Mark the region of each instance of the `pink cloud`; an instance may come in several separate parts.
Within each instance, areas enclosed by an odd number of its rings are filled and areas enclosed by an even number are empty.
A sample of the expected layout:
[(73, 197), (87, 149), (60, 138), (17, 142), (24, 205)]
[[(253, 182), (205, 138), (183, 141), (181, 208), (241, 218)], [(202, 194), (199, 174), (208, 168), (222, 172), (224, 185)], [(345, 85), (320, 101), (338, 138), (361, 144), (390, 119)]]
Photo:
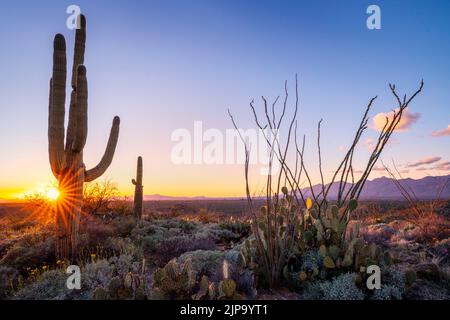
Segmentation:
[(450, 162), (448, 161), (445, 161), (438, 163), (430, 169), (432, 169), (442, 171), (450, 171)]
[(432, 132), (432, 136), (435, 137), (447, 136), (450, 135), (450, 125), (449, 123), (448, 127), (441, 130), (436, 131)]
[[(408, 130), (411, 126), (413, 124), (421, 117), (420, 113), (412, 113), (407, 110), (403, 112), (402, 118), (396, 127), (395, 131), (399, 132), (403, 132)], [(386, 123), (386, 118), (388, 118), (388, 121), (391, 122), (393, 117), (394, 113), (393, 111), (386, 113), (379, 113), (373, 117), (373, 128), (376, 130), (381, 132)], [(398, 109), (395, 110), (398, 111)]]
[(407, 167), (418, 167), (423, 165), (427, 165), (430, 164), (435, 163), (441, 160), (441, 157), (433, 156), (435, 157), (430, 157), (424, 158), (420, 160), (419, 161), (412, 164), (407, 165)]

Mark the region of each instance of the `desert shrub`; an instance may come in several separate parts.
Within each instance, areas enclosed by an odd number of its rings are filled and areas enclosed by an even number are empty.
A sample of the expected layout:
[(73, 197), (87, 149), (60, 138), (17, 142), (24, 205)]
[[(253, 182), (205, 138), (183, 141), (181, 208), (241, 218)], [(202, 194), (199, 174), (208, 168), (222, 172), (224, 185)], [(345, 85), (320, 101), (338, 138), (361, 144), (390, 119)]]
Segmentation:
[(441, 240), (435, 243), (432, 249), (438, 257), (441, 257), (442, 261), (442, 263), (449, 263), (450, 261), (450, 238), (449, 238)]
[(384, 277), (384, 279), (382, 279), (383, 285), (387, 285), (392, 286), (397, 288), (401, 295), (405, 292), (406, 278), (405, 273), (400, 270), (392, 268), (391, 267)]
[(98, 260), (81, 267), (81, 290), (71, 290), (67, 289), (66, 283), (68, 275), (66, 274), (64, 269), (58, 269), (50, 270), (39, 275), (35, 281), (28, 284), (22, 288), (14, 295), (14, 299), (25, 300), (54, 300), (77, 299), (89, 299), (91, 291), (93, 291), (98, 285), (106, 285), (113, 276), (113, 267), (109, 264), (107, 260)]
[(211, 278), (217, 277), (218, 271), (221, 275), (221, 270), (224, 254), (225, 253), (221, 251), (205, 250), (195, 250), (197, 251), (187, 252), (183, 254), (178, 258), (176, 262), (183, 263), (188, 260), (191, 260), (192, 268), (193, 272), (197, 275), (205, 275)]
[(217, 220), (217, 214), (214, 212), (205, 208), (200, 208), (198, 211), (197, 216), (198, 220), (203, 223), (207, 224), (208, 223), (216, 222)]
[(137, 223), (134, 217), (132, 216), (120, 216), (122, 217), (117, 217), (111, 221), (112, 225), (115, 229), (118, 235), (122, 237), (130, 236)]
[(18, 271), (14, 268), (6, 266), (0, 266), (0, 299), (4, 298), (10, 294), (17, 287), (18, 283), (20, 280)]
[(375, 289), (373, 295), (372, 294), (372, 299), (377, 300), (401, 300), (402, 298), (402, 293), (397, 286), (383, 284), (380, 289)]
[(103, 213), (107, 212), (111, 210), (111, 204), (116, 198), (119, 195), (117, 186), (109, 179), (105, 179), (99, 182), (86, 183), (84, 186), (83, 195), (83, 211), (92, 214), (96, 214)]
[(82, 222), (80, 226), (80, 233), (88, 235), (88, 242), (90, 245), (104, 242), (107, 238), (113, 236), (115, 232), (114, 228), (112, 225), (104, 223), (104, 222), (96, 218), (90, 217), (86, 217)]
[(199, 236), (196, 235), (192, 236), (177, 236), (170, 238), (162, 240), (154, 252), (154, 257), (157, 265), (163, 265), (173, 258), (177, 257), (186, 252), (197, 250), (209, 250), (214, 248), (215, 244), (211, 237), (207, 236)]
[(303, 293), (303, 298), (309, 300), (316, 300), (320, 299), (327, 300), (364, 300), (364, 293), (355, 285), (354, 280), (354, 274), (350, 273), (346, 273), (338, 276), (334, 278), (330, 281), (319, 281), (308, 283)]
[(448, 283), (446, 286), (442, 286), (442, 285), (434, 282), (422, 279), (418, 279), (410, 286), (406, 292), (406, 299), (413, 300), (450, 300), (450, 293), (448, 287)]
[(27, 236), (14, 244), (5, 254), (0, 261), (0, 265), (6, 265), (20, 270), (24, 270), (28, 267), (41, 265), (46, 262), (51, 263), (55, 261), (54, 250), (54, 238), (38, 237), (29, 237)]
[(215, 224), (210, 224), (203, 229), (201, 233), (210, 235), (216, 242), (221, 243), (228, 243), (235, 242), (239, 241), (242, 237), (242, 235), (231, 230), (227, 228), (223, 228), (219, 225), (214, 223)]
[(62, 270), (56, 269), (58, 270), (51, 270), (44, 273), (34, 282), (24, 287), (14, 294), (13, 299), (24, 300), (61, 300), (68, 299), (71, 295), (73, 290), (69, 290), (66, 286), (67, 275)]
[(125, 275), (131, 272), (131, 273), (136, 274), (142, 271), (142, 260), (138, 260), (134, 257), (131, 255), (126, 254), (122, 254), (122, 255), (111, 257), (108, 261), (114, 268), (114, 270), (115, 274), (121, 276), (121, 277), (125, 277)]
[(429, 214), (429, 215), (421, 217), (414, 222), (416, 227), (407, 234), (406, 239), (413, 240), (419, 243), (429, 244), (444, 239), (448, 239), (450, 232), (450, 221), (448, 218), (434, 214)]
[(367, 227), (364, 232), (364, 238), (369, 242), (379, 244), (384, 244), (388, 242), (391, 238), (397, 231), (395, 229), (388, 225), (384, 223), (377, 223), (379, 224), (374, 224)]
[(132, 214), (132, 203), (129, 198), (125, 197), (116, 197), (114, 201), (110, 204), (111, 211), (117, 215), (120, 216), (128, 216)]
[(154, 257), (153, 261), (156, 265), (161, 266), (165, 264), (170, 260), (186, 252), (198, 250), (209, 250), (215, 248), (215, 243), (221, 241), (225, 238), (239, 239), (239, 236), (233, 233), (227, 234), (231, 231), (219, 228), (217, 224), (213, 224), (203, 225), (196, 222), (177, 219), (158, 219), (160, 220), (146, 221), (139, 222), (131, 232), (131, 239), (142, 246), (143, 250)]
[(130, 238), (110, 237), (105, 243), (105, 247), (112, 251), (115, 256), (125, 255), (133, 257), (133, 259), (138, 261), (142, 260), (144, 254), (142, 248), (134, 243)]
[(157, 249), (159, 245), (164, 239), (164, 237), (162, 233), (156, 233), (154, 234), (142, 237), (140, 242), (142, 243), (144, 251), (147, 252), (153, 252)]
[(331, 281), (323, 282), (322, 285), (323, 298), (326, 300), (363, 300), (364, 296), (363, 292), (355, 285), (354, 280), (354, 274), (350, 273), (346, 273), (336, 277)]
[(169, 230), (173, 229), (176, 230), (180, 230), (183, 232), (188, 233), (192, 233), (200, 228), (201, 228), (201, 224), (198, 223), (193, 221), (188, 221), (181, 219), (161, 219), (152, 221), (156, 226), (159, 226)]
[(112, 254), (105, 251), (103, 246), (107, 241), (107, 240), (115, 235), (115, 231), (114, 227), (109, 224), (105, 224), (105, 223), (96, 218), (88, 217), (86, 221), (82, 222), (80, 229), (79, 241), (78, 245), (79, 257), (82, 260), (89, 256), (93, 253), (106, 257)]
[(81, 276), (81, 284), (82, 296), (88, 299), (91, 291), (93, 291), (96, 287), (101, 286), (106, 286), (114, 275), (114, 265), (110, 264), (108, 260), (104, 259), (100, 259), (87, 264), (81, 269), (82, 278)]
[(140, 221), (131, 231), (130, 237), (133, 241), (141, 246), (146, 253), (153, 253), (159, 246), (161, 242), (170, 237), (169, 233), (170, 234), (177, 236), (177, 235), (181, 234), (181, 229), (175, 228), (177, 229), (172, 228), (170, 232), (169, 229), (156, 223), (152, 223), (147, 221)]
[(234, 233), (242, 236), (240, 237), (245, 237), (249, 235), (251, 231), (251, 226), (249, 223), (234, 219), (228, 219), (230, 220), (223, 221), (219, 223), (219, 228), (229, 230)]
[(302, 257), (302, 262), (300, 270), (307, 272), (311, 272), (315, 270), (319, 270), (323, 265), (323, 259), (320, 254), (318, 250), (308, 250)]

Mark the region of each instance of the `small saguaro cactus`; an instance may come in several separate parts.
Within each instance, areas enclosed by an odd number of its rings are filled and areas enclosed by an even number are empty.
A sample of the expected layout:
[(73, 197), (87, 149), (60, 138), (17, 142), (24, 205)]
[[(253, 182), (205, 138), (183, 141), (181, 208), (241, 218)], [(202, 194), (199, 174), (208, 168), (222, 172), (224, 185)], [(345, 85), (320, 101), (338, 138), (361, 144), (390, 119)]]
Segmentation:
[(137, 160), (137, 168), (136, 179), (132, 179), (132, 182), (135, 187), (134, 201), (133, 212), (134, 216), (139, 219), (142, 217), (143, 205), (143, 187), (142, 183), (143, 167), (143, 163), (142, 158), (140, 155)]
[(88, 92), (86, 68), (83, 64), (84, 60), (86, 33), (86, 18), (81, 14), (79, 21), (79, 27), (76, 31), (73, 64), (71, 82), (72, 90), (70, 102), (67, 132), (65, 134), (65, 112), (67, 67), (66, 54), (66, 43), (63, 35), (57, 34), (54, 39), (53, 66), (53, 71), (50, 83), (48, 128), (49, 158), (51, 169), (59, 184), (60, 196), (55, 206), (56, 228), (56, 254), (59, 259), (74, 259), (76, 254), (77, 240), (83, 195), (83, 184), (94, 180), (102, 175), (111, 164), (118, 140), (120, 119), (116, 116), (113, 122), (105, 153), (97, 166), (87, 171), (83, 159), (83, 150), (86, 142), (88, 128), (87, 124)]

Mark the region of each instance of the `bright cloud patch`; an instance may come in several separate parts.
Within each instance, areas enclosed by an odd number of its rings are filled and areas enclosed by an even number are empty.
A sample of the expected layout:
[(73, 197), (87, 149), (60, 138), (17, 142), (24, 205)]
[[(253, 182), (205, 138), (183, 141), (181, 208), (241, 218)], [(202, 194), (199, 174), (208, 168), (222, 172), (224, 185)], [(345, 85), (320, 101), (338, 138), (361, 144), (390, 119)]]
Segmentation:
[[(406, 109), (403, 113), (402, 117), (395, 130), (398, 132), (407, 131), (411, 126), (414, 123), (420, 118), (420, 113), (412, 113), (407, 110)], [(391, 122), (393, 117), (394, 113), (393, 111), (386, 113), (380, 113), (374, 116), (373, 121), (373, 128), (381, 132), (386, 123), (386, 118), (388, 118), (388, 121)], [(394, 110), (398, 112), (398, 109)]]
[(448, 127), (444, 129), (436, 131), (435, 130), (432, 134), (433, 137), (437, 137), (446, 136), (450, 135), (450, 125), (448, 125)]
[(430, 164), (435, 163), (441, 160), (441, 157), (428, 157), (423, 159), (422, 159), (415, 163), (411, 164), (410, 164), (406, 167), (418, 167), (423, 165), (427, 165)]

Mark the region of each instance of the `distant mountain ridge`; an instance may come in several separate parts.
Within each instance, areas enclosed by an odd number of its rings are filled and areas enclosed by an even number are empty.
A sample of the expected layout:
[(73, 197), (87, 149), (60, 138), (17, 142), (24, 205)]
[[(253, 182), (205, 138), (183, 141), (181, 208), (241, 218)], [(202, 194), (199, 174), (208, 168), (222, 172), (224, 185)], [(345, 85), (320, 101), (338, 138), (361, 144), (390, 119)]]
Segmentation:
[[(409, 192), (414, 193), (419, 200), (434, 199), (438, 196), (441, 189), (446, 184), (440, 196), (441, 199), (450, 199), (450, 175), (444, 176), (429, 176), (419, 179), (415, 179), (407, 178), (398, 180)], [(380, 177), (366, 182), (360, 196), (360, 199), (365, 200), (402, 200), (403, 197), (392, 179), (387, 177)], [(333, 200), (337, 198), (337, 193), (339, 185), (339, 182), (334, 182), (328, 194), (328, 199)], [(321, 191), (321, 185), (314, 185), (314, 193), (317, 194)], [(308, 195), (310, 191), (307, 187), (303, 191)]]
[[(399, 180), (408, 190), (412, 190), (419, 200), (435, 199), (443, 185), (448, 181), (440, 196), (441, 199), (450, 199), (450, 175), (444, 176), (429, 176), (419, 179), (414, 179), (408, 178)], [(387, 177), (381, 177), (366, 182), (360, 197), (361, 200), (403, 200), (403, 197), (392, 179)], [(192, 197), (180, 196), (168, 196), (156, 194), (152, 195), (145, 195), (143, 200), (148, 201), (181, 200), (232, 200), (245, 199), (245, 196), (239, 197), (214, 197), (196, 196)], [(335, 182), (330, 189), (328, 196), (329, 201), (337, 198), (337, 193), (339, 182)], [(314, 185), (314, 190), (315, 194), (321, 193), (321, 185)], [(302, 189), (305, 195), (309, 195), (309, 188)]]

